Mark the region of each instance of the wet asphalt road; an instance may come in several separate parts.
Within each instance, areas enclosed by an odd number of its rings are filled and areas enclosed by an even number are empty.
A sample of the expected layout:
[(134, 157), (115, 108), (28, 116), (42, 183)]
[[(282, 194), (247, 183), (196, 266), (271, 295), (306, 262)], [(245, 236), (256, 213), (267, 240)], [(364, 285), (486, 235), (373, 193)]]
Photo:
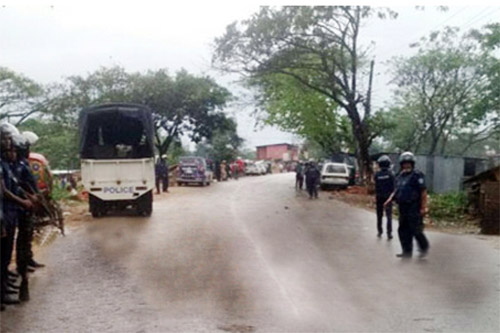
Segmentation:
[(427, 233), (431, 243), (431, 252), (427, 259), (399, 260), (394, 255), (400, 251), (397, 237), (392, 241), (375, 238), (375, 214), (332, 199), (323, 192), (318, 200), (310, 201), (304, 193), (296, 193), (293, 188), (294, 174), (285, 174), (242, 179), (205, 188), (180, 187), (156, 200), (152, 218), (108, 217), (83, 224), (45, 249), (40, 258), (49, 266), (31, 276), (32, 300), (25, 305), (13, 307), (2, 313), (1, 332), (197, 332), (201, 331), (242, 332), (385, 332), (500, 332), (500, 246), (498, 238)]

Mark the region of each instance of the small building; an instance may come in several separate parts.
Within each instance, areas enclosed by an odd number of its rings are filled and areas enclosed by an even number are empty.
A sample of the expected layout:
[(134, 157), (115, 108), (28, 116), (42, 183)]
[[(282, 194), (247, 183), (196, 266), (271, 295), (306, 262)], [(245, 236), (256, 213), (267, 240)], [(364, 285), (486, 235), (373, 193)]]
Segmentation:
[(464, 181), (464, 185), (467, 190), (469, 202), (469, 207), (481, 216), (481, 232), (485, 234), (500, 234), (500, 166), (498, 166), (471, 177)]
[(297, 146), (285, 143), (280, 143), (282, 144), (277, 144), (257, 146), (257, 160), (267, 160), (282, 161), (286, 162), (291, 161), (299, 161), (299, 147)]
[[(493, 166), (488, 158), (479, 158), (455, 156), (425, 155), (415, 155), (416, 161), (416, 168), (424, 173), (428, 190), (439, 194), (451, 192), (457, 192), (463, 190), (463, 181), (484, 171)], [(375, 170), (377, 159), (382, 155), (388, 155), (393, 163), (393, 169), (396, 173), (399, 172), (399, 153), (379, 153), (371, 155), (372, 162)]]

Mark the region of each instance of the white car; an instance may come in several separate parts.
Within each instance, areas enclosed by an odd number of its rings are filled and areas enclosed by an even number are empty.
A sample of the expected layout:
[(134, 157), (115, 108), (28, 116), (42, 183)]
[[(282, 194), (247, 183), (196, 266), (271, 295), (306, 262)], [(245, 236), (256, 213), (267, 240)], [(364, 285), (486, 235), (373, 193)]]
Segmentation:
[(247, 163), (245, 170), (246, 175), (259, 175), (260, 173), (258, 166), (253, 163)]
[(258, 174), (261, 175), (265, 175), (267, 172), (267, 167), (264, 161), (259, 161), (255, 163), (256, 168), (257, 166)]
[(322, 166), (320, 183), (322, 189), (323, 189), (329, 186), (333, 186), (338, 187), (347, 188), (349, 184), (349, 169), (347, 164), (343, 163), (335, 163), (327, 162)]

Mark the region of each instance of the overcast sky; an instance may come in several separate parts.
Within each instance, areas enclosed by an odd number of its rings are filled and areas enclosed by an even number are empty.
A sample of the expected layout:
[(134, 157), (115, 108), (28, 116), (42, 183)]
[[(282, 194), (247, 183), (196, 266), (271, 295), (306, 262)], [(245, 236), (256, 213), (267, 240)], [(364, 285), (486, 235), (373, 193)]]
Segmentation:
[[(230, 3), (220, 3), (216, 1), (194, 2), (190, 1), (173, 4), (167, 2), (155, 3), (149, 1), (94, 3), (87, 1), (74, 1), (49, 5), (23, 5), (13, 2), (3, 4), (0, 0), (0, 64), (40, 82), (47, 83), (60, 80), (66, 76), (78, 74), (83, 75), (102, 66), (121, 65), (128, 71), (144, 71), (148, 69), (168, 68), (172, 73), (182, 68), (196, 74), (210, 74), (220, 83), (236, 93), (238, 89), (232, 79), (210, 69), (211, 47), (214, 39), (222, 34), (226, 26), (236, 20), (245, 19), (259, 9), (258, 5), (237, 1)], [(375, 108), (382, 106), (390, 97), (389, 77), (383, 62), (396, 55), (409, 55), (414, 51), (407, 46), (432, 31), (450, 25), (468, 29), (482, 26), (487, 23), (500, 21), (500, 7), (466, 5), (451, 7), (445, 13), (432, 7), (428, 7), (423, 11), (418, 11), (413, 7), (393, 7), (399, 14), (399, 19), (367, 23), (362, 33), (362, 42), (367, 43), (374, 40), (373, 56), (376, 60), (376, 72), (373, 101)], [(227, 110), (237, 118), (239, 134), (245, 138), (247, 147), (264, 144), (283, 142), (297, 142), (298, 138), (273, 128), (255, 129), (253, 120), (250, 114), (252, 108), (240, 109)]]

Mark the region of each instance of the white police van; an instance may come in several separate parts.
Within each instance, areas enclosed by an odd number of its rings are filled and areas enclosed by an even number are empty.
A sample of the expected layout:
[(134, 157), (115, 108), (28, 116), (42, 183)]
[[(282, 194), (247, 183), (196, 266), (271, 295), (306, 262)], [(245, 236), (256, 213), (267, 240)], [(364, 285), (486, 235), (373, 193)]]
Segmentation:
[(130, 104), (106, 104), (88, 108), (81, 111), (79, 120), (80, 150), (82, 181), (85, 189), (89, 195), (89, 209), (93, 217), (104, 216), (109, 210), (121, 210), (132, 207), (136, 209), (140, 215), (149, 216), (152, 212), (153, 191), (155, 182), (154, 165), (153, 121), (150, 109), (142, 105)]

